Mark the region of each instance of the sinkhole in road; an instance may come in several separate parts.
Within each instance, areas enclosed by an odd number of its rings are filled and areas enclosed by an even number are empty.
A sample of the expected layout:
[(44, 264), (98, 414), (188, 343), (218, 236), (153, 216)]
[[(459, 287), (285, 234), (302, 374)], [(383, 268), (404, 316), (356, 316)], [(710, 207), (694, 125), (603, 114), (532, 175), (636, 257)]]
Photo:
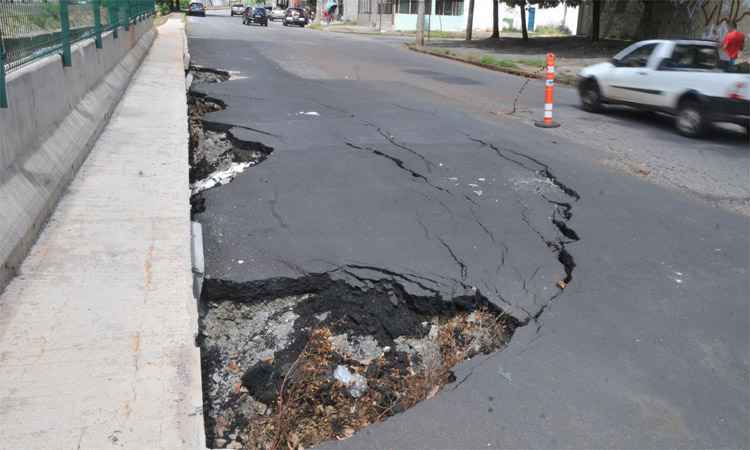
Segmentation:
[(479, 354), (493, 352), (506, 345), (519, 323), (474, 289), (446, 300), (437, 293), (431, 296), (415, 296), (393, 279), (382, 280), (359, 278), (357, 283), (336, 277), (335, 273), (309, 274), (297, 279), (283, 278), (244, 283), (207, 279), (201, 299), (199, 344), (201, 348), (204, 397), (204, 413), (208, 446), (216, 448), (305, 449), (328, 440), (348, 438), (358, 430), (397, 414), (438, 393), (442, 387), (456, 380), (450, 369), (460, 362)]
[[(547, 305), (523, 322), (511, 317), (476, 289), (464, 286), (465, 292), (448, 297), (421, 284), (422, 276), (362, 265), (348, 265), (320, 274), (303, 273), (299, 278), (276, 278), (242, 283), (209, 278), (204, 281), (200, 302), (199, 329), (204, 404), (203, 408), (207, 445), (212, 448), (297, 449), (316, 445), (328, 440), (347, 438), (368, 425), (380, 422), (436, 395), (445, 386), (457, 380), (451, 370), (463, 360), (502, 349), (510, 341), (516, 328), (537, 319)], [(225, 109), (226, 104), (195, 89), (188, 92), (190, 147), (191, 212), (195, 215), (206, 210), (201, 191), (231, 182), (238, 174), (268, 157), (274, 149), (261, 143), (238, 139), (233, 130), (253, 128), (222, 123), (209, 115)], [(580, 239), (570, 226), (572, 203), (580, 198), (575, 191), (558, 181), (544, 163), (477, 139), (472, 139), (510, 162), (541, 176), (563, 194), (561, 198), (541, 196), (552, 206), (550, 218), (560, 235), (544, 236), (525, 215), (522, 220), (554, 251), (566, 274), (557, 284), (561, 293), (571, 280), (575, 262), (565, 246)], [(226, 82), (209, 70), (193, 71), (193, 84)], [(418, 295), (405, 286), (415, 284), (422, 289)]]
[(231, 131), (232, 125), (204, 121), (204, 114), (223, 110), (226, 106), (221, 101), (196, 92), (188, 92), (189, 143), (189, 177), (191, 192), (191, 214), (196, 214), (204, 211), (204, 203), (201, 192), (211, 188), (231, 182), (238, 174), (266, 159), (273, 149), (258, 142), (245, 141), (234, 136)]

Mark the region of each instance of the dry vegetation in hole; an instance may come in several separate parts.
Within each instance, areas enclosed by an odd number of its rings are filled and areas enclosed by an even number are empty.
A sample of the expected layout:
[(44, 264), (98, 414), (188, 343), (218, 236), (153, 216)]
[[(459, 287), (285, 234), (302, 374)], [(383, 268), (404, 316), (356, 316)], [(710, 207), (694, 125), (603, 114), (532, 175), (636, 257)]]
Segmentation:
[[(414, 361), (405, 353), (399, 352), (390, 357), (383, 356), (366, 366), (334, 351), (330, 340), (332, 333), (327, 327), (313, 330), (304, 349), (284, 377), (273, 413), (266, 417), (257, 417), (251, 421), (243, 439), (248, 448), (297, 450), (312, 446), (327, 440), (349, 438), (358, 430), (402, 411), (437, 394), (441, 387), (456, 379), (450, 369), (460, 362), (477, 354), (491, 352), (503, 346), (510, 339), (510, 330), (504, 317), (482, 310), (471, 313), (463, 313), (439, 324), (436, 341), (440, 354), (426, 366)], [(351, 396), (347, 387), (332, 376), (334, 368), (341, 363), (367, 379), (367, 391), (357, 399)]]

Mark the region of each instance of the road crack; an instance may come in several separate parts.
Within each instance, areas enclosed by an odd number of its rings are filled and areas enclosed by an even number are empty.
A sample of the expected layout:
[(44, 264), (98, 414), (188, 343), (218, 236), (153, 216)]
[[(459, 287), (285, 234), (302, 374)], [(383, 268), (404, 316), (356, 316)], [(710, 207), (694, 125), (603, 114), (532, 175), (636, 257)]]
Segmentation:
[(367, 151), (378, 156), (384, 157), (392, 162), (402, 170), (410, 174), (413, 178), (421, 180), (434, 189), (448, 194), (453, 195), (449, 190), (434, 184), (424, 175), (406, 166), (403, 160), (371, 147), (367, 146), (361, 146), (348, 142), (344, 144), (350, 148), (362, 151)]

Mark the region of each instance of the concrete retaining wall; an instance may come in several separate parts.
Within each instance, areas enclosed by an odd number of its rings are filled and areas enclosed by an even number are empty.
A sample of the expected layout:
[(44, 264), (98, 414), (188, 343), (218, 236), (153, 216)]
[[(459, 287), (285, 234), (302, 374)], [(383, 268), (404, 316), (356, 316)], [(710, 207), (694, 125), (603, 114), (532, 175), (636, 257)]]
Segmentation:
[[(685, 2), (625, 2), (614, 0), (603, 0), (602, 5), (600, 23), (600, 38), (639, 39), (687, 37), (721, 40), (728, 30), (724, 19), (734, 19), (738, 21), (738, 30), (750, 34), (750, 0), (739, 2), (728, 0), (705, 0), (692, 6)], [(592, 34), (593, 7), (590, 3), (583, 3), (580, 9), (578, 34), (588, 36)]]
[(65, 189), (88, 154), (150, 47), (156, 34), (150, 18), (130, 27), (128, 31), (119, 29), (119, 39), (114, 39), (111, 31), (103, 35), (103, 49), (96, 49), (92, 38), (73, 45), (72, 54), (72, 67), (63, 67), (60, 55), (50, 56), (28, 65), (10, 74), (7, 79), (9, 108), (0, 110), (0, 292), (15, 273)]

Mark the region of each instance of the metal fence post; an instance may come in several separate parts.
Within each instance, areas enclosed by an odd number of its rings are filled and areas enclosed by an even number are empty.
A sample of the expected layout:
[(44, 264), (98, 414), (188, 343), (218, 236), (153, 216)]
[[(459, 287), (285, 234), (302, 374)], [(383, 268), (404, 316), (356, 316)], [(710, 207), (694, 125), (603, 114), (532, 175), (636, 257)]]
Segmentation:
[(102, 49), (102, 36), (101, 13), (101, 0), (93, 0), (92, 3), (94, 18), (94, 22), (95, 44), (97, 49)]
[(125, 30), (127, 31), (129, 30), (130, 22), (130, 0), (124, 0), (125, 6), (125, 14), (126, 18), (125, 23)]
[(72, 63), (71, 60), (70, 23), (69, 25), (69, 11), (68, 6), (69, 0), (60, 0), (59, 4), (60, 6), (61, 34), (62, 54), (63, 66), (70, 67)]
[(2, 41), (2, 37), (0, 37), (0, 108), (7, 108), (8, 106), (6, 87), (5, 66), (5, 61), (6, 59), (4, 47)]
[(113, 32), (113, 39), (118, 39), (118, 26), (119, 22), (117, 12), (116, 14), (117, 9), (115, 5), (117, 0), (108, 0), (107, 6), (108, 8), (108, 19), (109, 25)]

